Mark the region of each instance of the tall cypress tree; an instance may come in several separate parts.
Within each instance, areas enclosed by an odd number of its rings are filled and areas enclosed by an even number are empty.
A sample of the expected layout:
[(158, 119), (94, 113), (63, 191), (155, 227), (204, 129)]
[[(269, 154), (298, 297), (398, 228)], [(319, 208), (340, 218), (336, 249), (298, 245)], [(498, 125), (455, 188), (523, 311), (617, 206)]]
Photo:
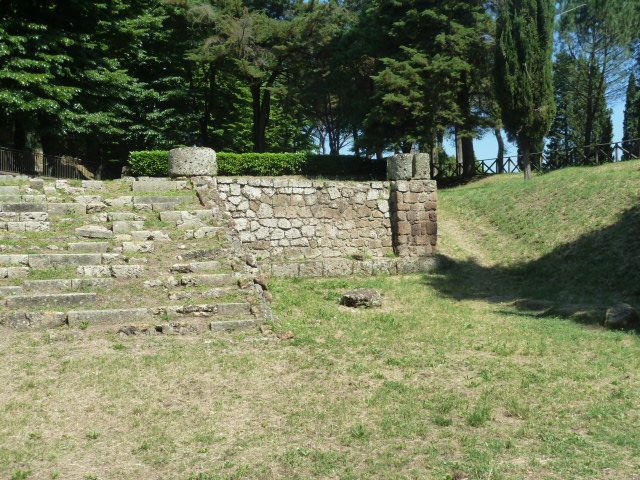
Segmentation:
[(505, 128), (510, 137), (516, 141), (522, 157), (526, 180), (531, 177), (530, 154), (535, 145), (539, 145), (551, 126), (555, 113), (555, 108), (552, 67), (554, 2), (550, 0), (499, 0), (497, 11), (495, 78), (496, 95), (501, 108)]
[(626, 101), (624, 114), (623, 133), (623, 146), (624, 150), (623, 159), (626, 160), (631, 158), (635, 158), (640, 154), (639, 150), (639, 142), (632, 142), (640, 138), (640, 95), (638, 91), (638, 84), (634, 74), (632, 73), (629, 78), (626, 96)]

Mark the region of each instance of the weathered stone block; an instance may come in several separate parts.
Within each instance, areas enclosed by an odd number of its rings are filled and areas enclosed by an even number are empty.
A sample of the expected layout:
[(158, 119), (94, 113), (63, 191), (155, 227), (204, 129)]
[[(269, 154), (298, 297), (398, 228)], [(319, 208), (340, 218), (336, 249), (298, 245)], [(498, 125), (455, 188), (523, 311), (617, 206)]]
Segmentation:
[(32, 268), (43, 269), (60, 266), (73, 265), (100, 265), (102, 261), (102, 254), (89, 254), (33, 254), (28, 256), (28, 265)]
[(87, 238), (111, 238), (114, 236), (114, 232), (103, 226), (99, 225), (86, 225), (88, 226), (79, 227), (75, 229), (76, 235)]
[(128, 233), (134, 230), (142, 230), (144, 227), (144, 221), (114, 221), (112, 224), (112, 232), (115, 234), (119, 234)]
[(217, 175), (217, 169), (216, 152), (210, 148), (198, 147), (184, 147), (171, 150), (169, 153), (169, 174), (174, 177), (183, 176), (213, 176)]
[(145, 241), (141, 242), (123, 242), (122, 246), (124, 253), (149, 253), (154, 251), (154, 245), (152, 241)]
[(342, 295), (340, 303), (341, 305), (353, 308), (369, 308), (381, 306), (382, 302), (382, 298), (381, 293), (374, 289), (362, 288), (361, 289), (357, 289), (346, 292)]
[(138, 278), (144, 275), (144, 266), (140, 265), (112, 265), (111, 268), (111, 273), (113, 277), (118, 278)]
[(6, 298), (5, 303), (8, 308), (25, 308), (45, 306), (65, 306), (80, 305), (96, 301), (96, 293), (59, 293), (57, 294), (31, 295), (14, 296)]
[(61, 326), (66, 323), (67, 315), (62, 312), (10, 312), (0, 317), (0, 323), (8, 327), (21, 330), (23, 329), (40, 328), (52, 328)]
[(390, 180), (410, 180), (413, 176), (413, 154), (395, 154), (387, 159), (387, 178)]
[(146, 308), (136, 308), (134, 309), (124, 309), (94, 310), (69, 311), (67, 315), (68, 323), (71, 327), (76, 327), (85, 322), (92, 324), (118, 323), (134, 321), (139, 321), (151, 316)]

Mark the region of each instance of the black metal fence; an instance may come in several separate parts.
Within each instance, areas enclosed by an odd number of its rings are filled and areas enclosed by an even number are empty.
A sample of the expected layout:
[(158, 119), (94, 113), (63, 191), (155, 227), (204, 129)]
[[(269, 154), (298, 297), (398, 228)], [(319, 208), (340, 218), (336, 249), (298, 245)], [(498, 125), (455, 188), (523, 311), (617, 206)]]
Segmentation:
[[(533, 153), (529, 156), (533, 172), (543, 173), (571, 166), (592, 166), (627, 160), (640, 159), (640, 139), (622, 142), (617, 142), (606, 144), (596, 144), (583, 147), (576, 147), (563, 150), (549, 150), (545, 152)], [(523, 169), (523, 160), (521, 156), (516, 155), (504, 157), (501, 161), (497, 158), (477, 160), (474, 166), (474, 175), (490, 175), (502, 173), (520, 173)], [(452, 163), (443, 165), (438, 165), (433, 173), (435, 179), (452, 179), (462, 177), (464, 172), (461, 164)]]
[(0, 172), (49, 177), (65, 179), (94, 179), (99, 172), (99, 165), (90, 163), (73, 157), (45, 155), (41, 152), (30, 150), (18, 150), (0, 147)]

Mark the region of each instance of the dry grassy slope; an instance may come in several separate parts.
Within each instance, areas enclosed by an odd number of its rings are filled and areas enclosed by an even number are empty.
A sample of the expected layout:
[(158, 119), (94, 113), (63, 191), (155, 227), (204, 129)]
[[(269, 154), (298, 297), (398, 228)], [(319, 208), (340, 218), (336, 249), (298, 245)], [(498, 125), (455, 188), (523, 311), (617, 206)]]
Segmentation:
[(516, 288), (519, 295), (586, 302), (630, 301), (637, 302), (640, 297), (640, 160), (595, 167), (571, 168), (536, 177), (527, 183), (518, 175), (496, 176), (459, 187), (440, 191), (440, 211), (441, 253), (460, 262), (496, 273), (505, 274), (512, 285), (497, 285), (496, 290)]

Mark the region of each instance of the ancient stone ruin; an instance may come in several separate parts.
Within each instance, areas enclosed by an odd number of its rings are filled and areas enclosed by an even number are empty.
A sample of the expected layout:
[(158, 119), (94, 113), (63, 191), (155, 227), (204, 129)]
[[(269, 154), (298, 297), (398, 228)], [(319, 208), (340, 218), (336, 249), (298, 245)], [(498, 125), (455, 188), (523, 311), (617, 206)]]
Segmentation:
[[(430, 168), (424, 157), (408, 156), (392, 157), (388, 181), (328, 181), (299, 178), (236, 178), (201, 175), (215, 171), (215, 154), (200, 150), (192, 157), (183, 149), (176, 155), (172, 152), (174, 178), (125, 178), (113, 181), (72, 181), (0, 175), (0, 325), (21, 328), (68, 326), (79, 329), (107, 329), (127, 334), (146, 333), (170, 334), (251, 327), (271, 318), (269, 276), (329, 276), (390, 274), (431, 271), (437, 240), (437, 195), (435, 182), (425, 177)], [(403, 172), (398, 179), (393, 171), (396, 167)]]

